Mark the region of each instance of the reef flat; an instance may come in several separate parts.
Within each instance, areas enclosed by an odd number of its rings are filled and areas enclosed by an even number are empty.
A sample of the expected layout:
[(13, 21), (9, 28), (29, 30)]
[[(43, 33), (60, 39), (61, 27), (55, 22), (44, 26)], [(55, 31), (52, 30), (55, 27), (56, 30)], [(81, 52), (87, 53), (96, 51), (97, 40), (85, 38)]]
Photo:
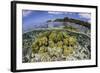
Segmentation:
[(23, 59), (22, 57), (22, 62), (25, 63), (43, 62), (61, 61), (71, 61), (75, 60), (73, 61), (80, 60), (87, 60), (91, 59), (91, 51), (90, 47), (91, 43), (89, 42), (91, 42), (90, 37), (82, 33), (76, 32), (65, 30), (33, 30), (35, 31), (31, 31), (23, 34), (23, 41), (22, 45), (23, 45), (22, 53), (23, 51), (22, 55)]

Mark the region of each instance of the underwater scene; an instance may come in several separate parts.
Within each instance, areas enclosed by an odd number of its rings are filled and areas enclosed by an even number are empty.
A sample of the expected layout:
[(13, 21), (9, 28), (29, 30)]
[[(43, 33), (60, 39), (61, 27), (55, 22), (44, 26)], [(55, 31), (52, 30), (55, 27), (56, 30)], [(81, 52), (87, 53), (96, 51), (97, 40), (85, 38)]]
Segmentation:
[(22, 63), (28, 63), (43, 62), (47, 62), (64, 61), (69, 61), (86, 60), (90, 60), (91, 58), (91, 13), (75, 12), (71, 12), (53, 11), (48, 11), (30, 10), (22, 10)]

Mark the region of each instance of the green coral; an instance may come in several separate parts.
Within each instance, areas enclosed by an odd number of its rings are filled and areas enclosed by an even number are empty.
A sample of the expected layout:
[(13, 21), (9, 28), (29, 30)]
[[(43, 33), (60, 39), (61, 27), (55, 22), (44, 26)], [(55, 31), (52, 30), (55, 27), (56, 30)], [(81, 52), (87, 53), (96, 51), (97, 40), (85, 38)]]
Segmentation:
[(63, 47), (63, 51), (64, 49), (63, 54), (64, 56), (68, 56), (73, 53), (73, 48), (72, 47), (64, 46)]
[(62, 41), (58, 41), (57, 43), (57, 47), (60, 48), (64, 47), (63, 46), (63, 42)]
[(69, 45), (72, 46), (76, 45), (77, 41), (76, 37), (74, 36), (70, 37), (69, 38)]
[(69, 45), (69, 39), (68, 38), (64, 38), (63, 41), (64, 45)]
[(49, 47), (52, 48), (56, 45), (55, 44), (53, 41), (49, 41)]
[(50, 41), (54, 41), (55, 43), (56, 39), (56, 35), (57, 37), (56, 31), (52, 31), (50, 35), (49, 34), (49, 39)]
[(41, 46), (38, 52), (38, 53), (42, 53), (46, 52), (47, 48), (44, 46), (42, 46), (42, 48)]
[(63, 38), (63, 34), (60, 30), (60, 32), (58, 32), (56, 37), (57, 41), (61, 41)]
[[(68, 34), (66, 33), (68, 32), (62, 31), (47, 31), (45, 32), (40, 33), (39, 32), (38, 37), (35, 38), (35, 41), (33, 41), (32, 48), (33, 54), (37, 54), (41, 57), (38, 57), (41, 59), (38, 59), (44, 62), (47, 61), (51, 61), (58, 60), (62, 58), (63, 59), (62, 55), (63, 56), (65, 56), (66, 57), (73, 53), (74, 49), (73, 49), (75, 45), (76, 47), (77, 41), (77, 40), (75, 36), (71, 36)], [(35, 59), (33, 59), (34, 61), (35, 61)], [(36, 58), (36, 62), (37, 60)]]

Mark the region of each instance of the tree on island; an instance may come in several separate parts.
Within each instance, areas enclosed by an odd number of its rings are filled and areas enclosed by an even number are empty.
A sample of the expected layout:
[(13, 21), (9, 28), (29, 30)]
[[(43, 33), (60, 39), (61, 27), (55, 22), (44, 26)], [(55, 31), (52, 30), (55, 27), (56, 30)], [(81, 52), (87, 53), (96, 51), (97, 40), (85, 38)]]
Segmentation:
[(91, 28), (90, 24), (91, 25), (89, 22), (87, 22), (80, 20), (67, 17), (63, 17), (65, 18), (58, 18), (52, 21), (53, 20), (48, 20), (47, 23), (50, 22), (63, 22), (63, 25), (66, 26), (67, 25), (66, 22), (69, 22), (78, 24), (86, 27), (90, 29)]

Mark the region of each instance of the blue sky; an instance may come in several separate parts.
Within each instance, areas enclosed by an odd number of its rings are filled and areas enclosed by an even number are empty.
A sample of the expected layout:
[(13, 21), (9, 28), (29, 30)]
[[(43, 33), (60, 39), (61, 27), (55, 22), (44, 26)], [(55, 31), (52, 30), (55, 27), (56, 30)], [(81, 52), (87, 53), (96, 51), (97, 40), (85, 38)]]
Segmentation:
[(91, 14), (89, 13), (75, 12), (62, 12), (58, 11), (60, 12), (54, 11), (43, 11), (29, 10), (22, 10), (22, 20), (23, 28), (26, 28), (34, 26), (39, 23), (43, 23), (47, 21), (48, 20), (53, 20), (57, 18), (62, 18), (67, 17), (81, 20), (88, 22), (92, 21), (91, 20)]
[(67, 16), (67, 17), (81, 20), (85, 21), (90, 22), (91, 17), (90, 19), (91, 14), (90, 13), (86, 13), (72, 12), (64, 12), (50, 11), (40, 11), (28, 10), (24, 10), (22, 11), (23, 15), (22, 13), (23, 17), (22, 15), (23, 24), (29, 24), (27, 25), (34, 23), (40, 23), (45, 22), (50, 19), (53, 19), (51, 20), (58, 18), (63, 18)]

